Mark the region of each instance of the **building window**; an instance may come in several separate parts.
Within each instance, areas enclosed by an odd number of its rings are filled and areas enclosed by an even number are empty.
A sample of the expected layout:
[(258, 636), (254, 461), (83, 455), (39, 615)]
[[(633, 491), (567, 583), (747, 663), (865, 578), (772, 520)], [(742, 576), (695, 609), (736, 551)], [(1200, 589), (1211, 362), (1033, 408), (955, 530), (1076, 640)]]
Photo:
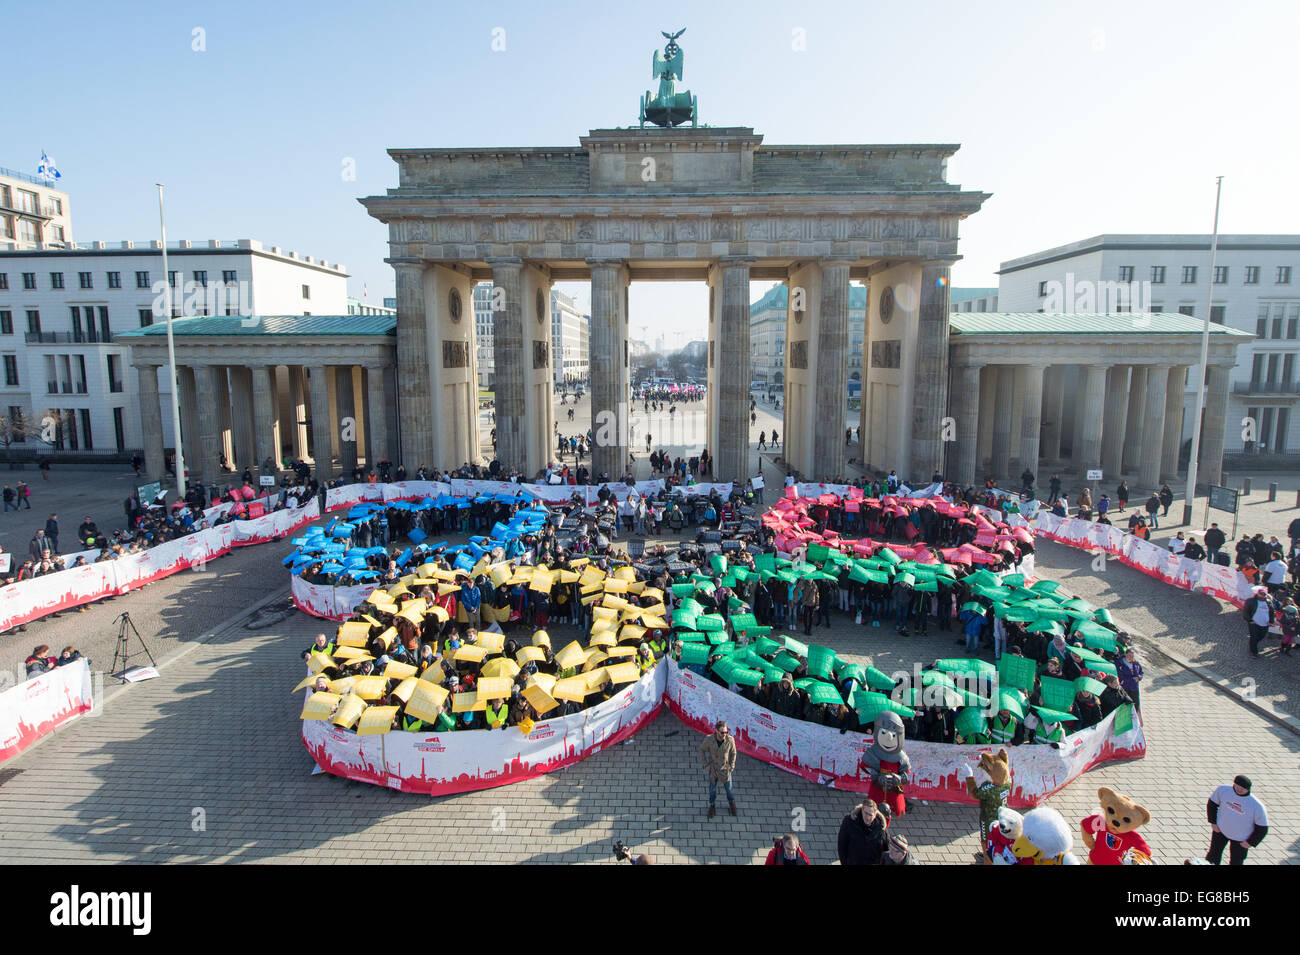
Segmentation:
[(19, 385), (18, 364), (16, 355), (4, 355), (5, 385), (11, 387), (16, 387)]
[(28, 333), (39, 335), (41, 331), (40, 314), (38, 310), (26, 310)]
[(122, 451), (126, 449), (123, 408), (116, 406), (113, 410), (114, 427), (117, 450)]
[(1283, 360), (1282, 383), (1289, 388), (1294, 382), (1295, 353), (1286, 353)]
[(101, 340), (106, 343), (112, 341), (111, 329), (109, 315), (109, 310), (107, 306), (98, 306), (98, 312)]
[(1119, 281), (1125, 283), (1131, 283), (1134, 279), (1134, 266), (1119, 266)]
[(168, 275), (168, 283), (170, 287), (174, 289), (177, 283), (177, 272), (174, 270), (169, 270)]
[(1245, 266), (1244, 284), (1249, 285), (1253, 285), (1258, 284), (1260, 276), (1260, 267), (1256, 266)]
[(1210, 320), (1214, 324), (1225, 325), (1225, 306), (1211, 306)]
[(82, 289), (93, 289), (93, 276), (91, 272), (79, 272), (79, 287)]
[(1197, 273), (1197, 266), (1184, 266), (1182, 269), (1182, 276), (1181, 280), (1182, 284), (1195, 284)]
[(151, 309), (138, 309), (139, 323), (141, 328), (148, 327), (153, 324), (153, 314)]
[[(72, 340), (77, 343), (84, 341), (83, 331), (81, 321), (80, 306), (72, 306), (70, 309), (71, 313), (72, 331)], [(93, 333), (93, 310), (91, 310), (91, 329)]]
[(1194, 305), (1180, 305), (1178, 309), (1179, 314), (1194, 317)]
[(83, 445), (86, 450), (93, 450), (90, 409), (79, 409), (80, 420), (83, 438)]
[(64, 289), (64, 277), (62, 272), (52, 272), (50, 275), (50, 285), (51, 289), (58, 290)]
[(11, 239), (15, 239), (15, 233), (12, 216), (0, 215), (0, 237)]
[(23, 272), (23, 284), (24, 290), (36, 290), (36, 274), (33, 272)]
[(35, 193), (19, 188), (20, 206), (23, 212), (39, 215), (41, 212), (39, 196)]
[(53, 237), (54, 241), (61, 242), (61, 243), (66, 241), (64, 227), (60, 225), (54, 225), (52, 228)]
[(1283, 319), (1281, 315), (1281, 308), (1275, 310), (1275, 314), (1272, 323), (1271, 339), (1276, 340), (1282, 339), (1283, 327)]
[(4, 184), (0, 184), (0, 206), (7, 208), (13, 208), (12, 198), (12, 194), (10, 186)]
[(35, 222), (27, 219), (22, 219), (19, 224), (20, 236), (21, 241), (33, 244), (41, 242), (40, 232)]
[(310, 286), (305, 284), (301, 286), (302, 294), (302, 299), (310, 299)]
[(1215, 266), (1214, 271), (1214, 284), (1227, 284), (1229, 280), (1229, 267), (1225, 266)]
[(1163, 284), (1165, 281), (1165, 266), (1152, 266), (1150, 280), (1152, 284)]
[(1300, 304), (1291, 306), (1288, 314), (1286, 338), (1290, 340), (1297, 340), (1297, 327), (1300, 322)]
[(149, 271), (135, 271), (136, 289), (150, 289), (151, 287)]
[(222, 274), (222, 280), (225, 285), (237, 284), (237, 270), (224, 270)]
[(107, 283), (108, 289), (121, 289), (121, 277), (120, 272), (114, 271), (106, 272)]
[(207, 274), (206, 270), (195, 270), (193, 273), (194, 282), (197, 286), (207, 288)]
[(8, 290), (9, 288), (8, 277), (7, 273), (0, 273), (0, 290)]
[(123, 386), (120, 373), (121, 356), (111, 354), (107, 356), (107, 372), (109, 391), (113, 393), (118, 393), (123, 391)]
[[(1255, 354), (1252, 361), (1251, 386), (1253, 390), (1258, 388), (1262, 381), (1265, 359), (1264, 354)], [(1258, 417), (1253, 411), (1248, 414), (1253, 420), (1258, 420)]]
[(1287, 285), (1291, 283), (1291, 278), (1292, 268), (1289, 266), (1277, 266), (1276, 284)]
[(8, 310), (0, 310), (0, 334), (9, 335), (13, 335), (13, 327), (12, 312)]

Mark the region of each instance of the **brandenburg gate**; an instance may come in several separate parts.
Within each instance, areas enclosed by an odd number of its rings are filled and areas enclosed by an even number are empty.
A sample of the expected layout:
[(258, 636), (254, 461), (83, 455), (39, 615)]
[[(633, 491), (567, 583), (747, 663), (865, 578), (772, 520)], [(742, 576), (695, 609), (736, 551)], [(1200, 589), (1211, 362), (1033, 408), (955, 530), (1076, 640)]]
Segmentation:
[[(844, 471), (850, 281), (863, 281), (869, 287), (869, 339), (863, 349), (864, 411), (886, 421), (873, 460), (888, 460), (903, 473), (922, 474), (942, 466), (941, 424), (947, 412), (948, 276), (957, 254), (959, 220), (977, 211), (987, 196), (947, 182), (946, 165), (956, 145), (767, 145), (750, 127), (696, 127), (694, 97), (674, 91), (682, 54), (671, 37), (665, 55), (653, 57), (661, 93), (642, 98), (642, 128), (592, 130), (574, 146), (514, 148), (401, 148), (388, 151), (398, 165), (398, 187), (360, 201), (372, 216), (389, 225), (389, 262), (396, 268), (398, 409), (406, 464), (453, 467), (478, 458), (476, 349), (471, 290), (479, 281), (493, 282), (496, 428), (501, 465), (532, 475), (550, 461), (554, 420), (549, 287), (556, 281), (591, 281), (590, 365), (593, 420), (625, 420), (629, 397), (628, 284), (636, 280), (700, 280), (709, 284), (706, 437), (718, 481), (748, 476), (750, 280), (774, 280), (788, 283), (785, 443), (788, 464), (806, 475), (833, 475)], [(616, 479), (627, 470), (627, 433), (612, 427), (613, 440), (596, 439), (592, 473)]]

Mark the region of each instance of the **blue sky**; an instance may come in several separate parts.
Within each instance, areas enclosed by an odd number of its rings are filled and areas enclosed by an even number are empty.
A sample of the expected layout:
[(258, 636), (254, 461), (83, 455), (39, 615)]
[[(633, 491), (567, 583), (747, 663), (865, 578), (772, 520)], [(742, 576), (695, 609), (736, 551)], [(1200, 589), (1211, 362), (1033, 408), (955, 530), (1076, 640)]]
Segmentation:
[[(1291, 47), (1300, 25), (1300, 4), (1285, 2), (926, 3), (885, 8), (858, 3), (715, 3), (658, 5), (590, 3), (323, 3), (24, 4), (10, 8), (7, 34), (32, 39), (30, 62), (11, 69), (0, 164), (33, 173), (42, 148), (58, 161), (71, 199), (75, 239), (146, 239), (158, 233), (154, 182), (167, 183), (169, 237), (195, 239), (248, 237), (347, 265), (354, 295), (367, 285), (371, 302), (393, 293), (384, 229), (355, 200), (396, 184), (396, 168), (384, 151), (391, 146), (571, 145), (590, 128), (633, 125), (660, 30), (684, 27), (685, 85), (695, 92), (706, 124), (752, 126), (770, 143), (961, 143), (949, 178), (995, 196), (963, 226), (955, 286), (995, 285), (998, 262), (1100, 232), (1209, 232), (1215, 175), (1225, 175), (1222, 231), (1298, 233), (1300, 205), (1294, 170), (1299, 144)], [(634, 285), (631, 321), (689, 339), (704, 325), (703, 285)], [(492, 51), (495, 28), (504, 29), (505, 51)], [(355, 182), (342, 177), (345, 160), (355, 160)]]

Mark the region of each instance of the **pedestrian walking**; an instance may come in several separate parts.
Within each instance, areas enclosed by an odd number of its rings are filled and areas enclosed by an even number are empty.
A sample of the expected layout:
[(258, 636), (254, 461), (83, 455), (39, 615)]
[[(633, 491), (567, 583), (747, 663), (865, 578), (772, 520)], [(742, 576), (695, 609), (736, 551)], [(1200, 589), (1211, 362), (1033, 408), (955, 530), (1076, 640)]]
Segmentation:
[(1153, 491), (1145, 503), (1144, 507), (1148, 515), (1149, 524), (1152, 529), (1159, 529), (1158, 519), (1161, 502), (1157, 493)]
[(1258, 585), (1253, 588), (1251, 597), (1245, 601), (1243, 608), (1243, 617), (1248, 625), (1250, 656), (1259, 657), (1259, 645), (1267, 635), (1274, 616), (1267, 587)]
[(888, 847), (888, 840), (885, 821), (874, 800), (868, 798), (847, 814), (841, 822), (837, 842), (838, 857), (841, 865), (881, 865), (882, 858)]
[(1118, 505), (1118, 509), (1121, 513), (1126, 509), (1130, 494), (1126, 481), (1121, 480), (1117, 488), (1116, 497)]
[(51, 513), (45, 524), (44, 533), (46, 538), (49, 540), (54, 553), (57, 554), (59, 550), (58, 540), (59, 536), (59, 529), (57, 513)]
[(20, 480), (17, 486), (17, 495), (19, 504), (27, 509), (31, 509), (30, 499), (30, 488), (25, 482)]
[(1221, 785), (1214, 790), (1207, 803), (1207, 817), (1212, 829), (1210, 846), (1205, 858), (1213, 865), (1221, 864), (1224, 847), (1229, 847), (1229, 865), (1243, 865), (1250, 850), (1260, 844), (1268, 833), (1268, 821), (1264, 804), (1251, 794), (1252, 782), (1247, 775), (1237, 775), (1231, 785)]
[(718, 784), (722, 784), (728, 800), (730, 814), (734, 816), (738, 815), (735, 799), (732, 777), (736, 762), (736, 748), (734, 739), (729, 734), (726, 721), (720, 719), (715, 722), (714, 732), (702, 740), (699, 747), (704, 769), (708, 777), (708, 803), (707, 816), (712, 819), (716, 814), (715, 804)]

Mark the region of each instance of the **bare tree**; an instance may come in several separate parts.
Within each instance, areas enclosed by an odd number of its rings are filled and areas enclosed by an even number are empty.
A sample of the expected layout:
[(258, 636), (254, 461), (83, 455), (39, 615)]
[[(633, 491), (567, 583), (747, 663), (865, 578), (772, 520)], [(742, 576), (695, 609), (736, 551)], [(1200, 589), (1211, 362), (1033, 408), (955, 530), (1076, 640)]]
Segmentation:
[(11, 454), (12, 446), (33, 440), (46, 447), (54, 447), (64, 416), (60, 409), (47, 409), (38, 417), (30, 417), (24, 413), (21, 407), (16, 407), (16, 414), (11, 416), (6, 409), (0, 416), (0, 446), (3, 446), (5, 463), (12, 469), (14, 464)]

